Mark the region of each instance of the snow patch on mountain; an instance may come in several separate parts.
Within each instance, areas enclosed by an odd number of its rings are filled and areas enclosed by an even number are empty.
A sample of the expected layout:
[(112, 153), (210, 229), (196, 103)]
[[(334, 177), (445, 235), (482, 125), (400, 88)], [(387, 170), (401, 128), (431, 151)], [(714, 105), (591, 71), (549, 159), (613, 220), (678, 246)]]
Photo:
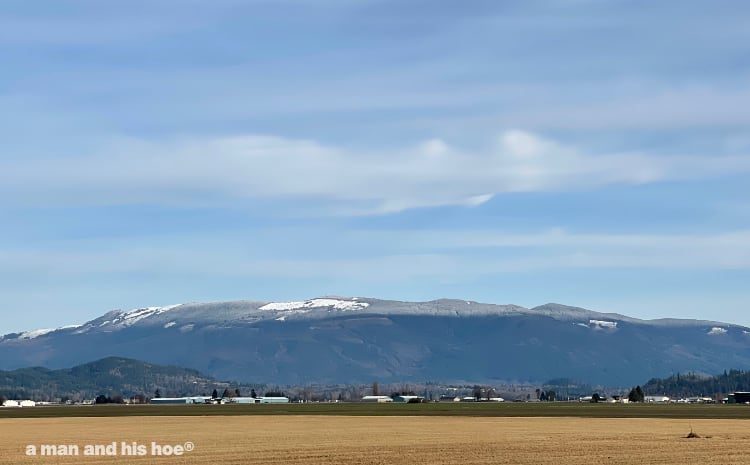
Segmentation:
[(102, 323), (102, 326), (108, 323), (115, 325), (126, 327), (127, 326), (131, 326), (141, 320), (153, 316), (169, 311), (181, 305), (180, 303), (176, 305), (173, 305), (161, 307), (147, 307), (126, 312), (123, 313), (111, 321)]
[(618, 322), (591, 319), (590, 321), (589, 319), (589, 324), (592, 328), (597, 329), (616, 329)]
[(712, 327), (710, 331), (708, 331), (707, 335), (720, 335), (725, 334), (729, 331), (727, 329), (719, 327)]
[(62, 327), (54, 328), (49, 328), (32, 330), (21, 333), (18, 337), (18, 339), (30, 340), (56, 331), (79, 328), (82, 325), (67, 325)]
[(369, 306), (369, 303), (356, 301), (355, 299), (351, 300), (344, 300), (319, 298), (303, 301), (281, 302), (274, 302), (261, 306), (258, 310), (271, 311), (296, 311), (315, 308), (326, 307), (333, 307), (333, 309), (347, 311), (364, 309)]
[(594, 330), (608, 330), (612, 331), (617, 329), (618, 322), (614, 321), (598, 320), (594, 319), (590, 319), (588, 323), (576, 323), (576, 325), (581, 327), (588, 328)]
[(28, 331), (24, 332), (20, 334), (19, 339), (34, 339), (40, 336), (47, 334), (56, 330), (56, 329), (52, 328), (50, 329), (40, 329)]

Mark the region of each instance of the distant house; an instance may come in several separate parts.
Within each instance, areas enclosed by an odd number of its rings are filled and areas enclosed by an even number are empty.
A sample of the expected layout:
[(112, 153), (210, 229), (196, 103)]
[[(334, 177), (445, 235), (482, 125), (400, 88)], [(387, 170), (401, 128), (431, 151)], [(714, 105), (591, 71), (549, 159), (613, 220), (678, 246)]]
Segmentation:
[(20, 407), (20, 405), (18, 401), (14, 400), (7, 400), (1, 405), (4, 407)]
[(363, 402), (376, 403), (384, 403), (393, 402), (392, 398), (388, 396), (383, 396), (370, 395), (362, 397), (361, 401)]
[(21, 400), (19, 404), (20, 407), (34, 407), (36, 406), (36, 402), (31, 400)]
[(669, 403), (671, 399), (667, 396), (645, 396), (644, 398), (644, 402), (649, 403)]
[(441, 395), (438, 400), (440, 402), (458, 402), (462, 400), (459, 396), (447, 395)]

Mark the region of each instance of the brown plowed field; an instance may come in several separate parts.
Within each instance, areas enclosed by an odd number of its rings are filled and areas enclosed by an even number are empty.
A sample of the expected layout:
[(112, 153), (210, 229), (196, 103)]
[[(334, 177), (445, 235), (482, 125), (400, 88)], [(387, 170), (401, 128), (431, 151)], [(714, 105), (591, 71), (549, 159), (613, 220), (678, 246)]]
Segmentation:
[[(366, 417), (305, 415), (294, 416), (48, 418), (26, 418), (0, 419), (0, 464), (250, 464), (506, 464), (750, 464), (750, 420), (684, 419), (516, 418), (440, 417)], [(35, 445), (41, 454), (40, 445), (78, 445), (80, 455), (72, 457), (50, 456), (26, 456), (26, 446)], [(150, 443), (175, 446), (189, 441), (194, 443), (195, 449), (181, 456), (153, 457)], [(105, 445), (117, 442), (117, 456), (83, 457), (85, 445)], [(122, 441), (146, 446), (147, 456), (122, 456)], [(701, 438), (686, 439), (692, 428)]]

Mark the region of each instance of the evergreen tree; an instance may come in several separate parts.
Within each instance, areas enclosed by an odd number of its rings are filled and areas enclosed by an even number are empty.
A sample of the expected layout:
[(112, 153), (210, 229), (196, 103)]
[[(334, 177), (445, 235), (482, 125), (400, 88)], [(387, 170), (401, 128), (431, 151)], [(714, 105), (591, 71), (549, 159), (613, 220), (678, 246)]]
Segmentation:
[(641, 387), (639, 386), (634, 387), (636, 388), (631, 389), (631, 390), (628, 395), (628, 401), (631, 402), (644, 402), (645, 400), (645, 396), (643, 391)]
[(475, 385), (473, 388), (473, 395), (476, 401), (480, 401), (482, 397), (482, 389), (479, 385)]

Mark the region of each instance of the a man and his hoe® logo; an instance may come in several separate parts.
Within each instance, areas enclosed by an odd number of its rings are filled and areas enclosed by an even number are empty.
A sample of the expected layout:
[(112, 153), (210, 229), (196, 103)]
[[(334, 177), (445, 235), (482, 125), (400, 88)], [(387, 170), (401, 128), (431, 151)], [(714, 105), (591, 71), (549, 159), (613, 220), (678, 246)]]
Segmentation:
[(75, 444), (30, 444), (25, 447), (25, 456), (98, 456), (102, 457), (133, 456), (160, 456), (164, 457), (175, 456), (181, 456), (194, 450), (195, 446), (193, 442), (188, 441), (182, 444), (161, 444), (154, 442), (146, 444), (136, 442), (114, 441), (107, 444), (89, 444), (80, 446)]

